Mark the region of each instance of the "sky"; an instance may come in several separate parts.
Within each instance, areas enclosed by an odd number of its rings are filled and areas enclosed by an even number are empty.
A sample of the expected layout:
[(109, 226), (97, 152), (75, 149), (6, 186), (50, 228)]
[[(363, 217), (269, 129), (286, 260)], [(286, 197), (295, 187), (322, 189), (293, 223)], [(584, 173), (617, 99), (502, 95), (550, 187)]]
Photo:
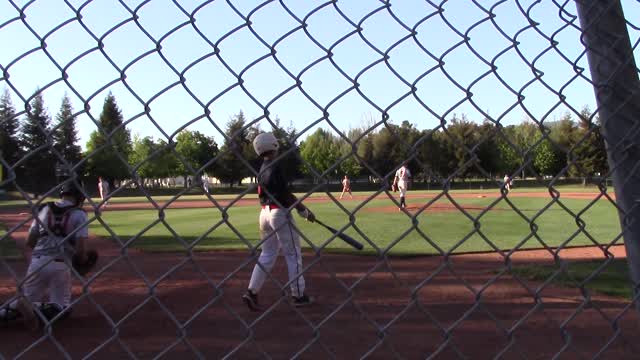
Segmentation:
[[(342, 131), (380, 121), (385, 113), (396, 125), (406, 120), (422, 129), (433, 129), (456, 114), (480, 122), (487, 116), (504, 125), (517, 124), (529, 117), (549, 122), (586, 106), (596, 108), (584, 49), (581, 45), (575, 6), (572, 1), (532, 0), (475, 1), (457, 0), (434, 2), (413, 0), (391, 1), (358, 0), (318, 1), (278, 1), (102, 0), (84, 1), (73, 0), (0, 0), (0, 64), (4, 74), (0, 80), (0, 92), (7, 88), (18, 111), (24, 110), (24, 101), (40, 88), (52, 119), (59, 110), (62, 97), (67, 93), (76, 112), (81, 146), (87, 142), (109, 91), (114, 95), (132, 134), (166, 139), (185, 127), (214, 137), (219, 144), (228, 121), (241, 110), (250, 121), (259, 119), (262, 130), (271, 128), (264, 116), (304, 131), (301, 140), (319, 126), (328, 129), (329, 122)], [(640, 19), (639, 1), (622, 1), (636, 60), (640, 58), (638, 44)], [(567, 105), (558, 99), (565, 95)]]

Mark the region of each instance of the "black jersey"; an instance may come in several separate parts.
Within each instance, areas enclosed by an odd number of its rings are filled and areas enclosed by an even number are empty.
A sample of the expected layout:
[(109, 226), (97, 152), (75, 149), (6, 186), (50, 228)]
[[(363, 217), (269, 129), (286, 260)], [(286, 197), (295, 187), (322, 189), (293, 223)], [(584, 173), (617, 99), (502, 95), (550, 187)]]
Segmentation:
[(270, 159), (264, 159), (259, 172), (258, 179), (258, 193), (261, 206), (262, 205), (277, 205), (279, 204), (285, 207), (290, 207), (295, 200), (289, 188), (287, 180), (281, 168), (279, 163), (275, 163)]

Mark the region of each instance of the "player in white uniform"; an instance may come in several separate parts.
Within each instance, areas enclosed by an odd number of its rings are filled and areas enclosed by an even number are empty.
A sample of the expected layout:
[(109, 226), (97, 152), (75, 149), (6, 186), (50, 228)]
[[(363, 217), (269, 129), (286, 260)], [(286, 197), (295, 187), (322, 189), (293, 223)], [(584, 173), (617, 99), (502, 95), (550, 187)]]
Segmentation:
[[(85, 242), (88, 236), (87, 219), (87, 214), (81, 207), (85, 199), (84, 193), (72, 183), (68, 183), (62, 186), (60, 193), (61, 200), (44, 204), (40, 208), (30, 227), (27, 240), (27, 246), (33, 249), (30, 262), (25, 279), (22, 285), (22, 292), (26, 300), (19, 298), (10, 302), (0, 310), (0, 321), (10, 322), (16, 320), (23, 320), (28, 327), (35, 329), (38, 325), (38, 318), (33, 309), (35, 306), (48, 322), (61, 313), (60, 318), (70, 315), (69, 305), (71, 300), (71, 273), (70, 268), (73, 255), (78, 254), (80, 260), (84, 262), (85, 250)], [(49, 302), (43, 302), (47, 296)]]
[(512, 184), (512, 181), (508, 174), (505, 174), (504, 179), (503, 177), (503, 182), (505, 190), (505, 192), (508, 194), (510, 192)]
[(98, 187), (101, 199), (102, 199), (103, 203), (102, 208), (105, 209), (107, 205), (108, 200), (107, 199), (109, 192), (109, 182), (101, 177), (99, 177), (98, 180)]
[(342, 199), (345, 192), (349, 192), (348, 193), (351, 199), (353, 199), (351, 188), (350, 181), (347, 175), (345, 175), (343, 180), (342, 181), (343, 188), (342, 192), (340, 196), (340, 199)]
[(396, 171), (394, 179), (394, 184), (396, 184), (400, 193), (400, 206), (399, 211), (406, 207), (406, 203), (405, 199), (408, 188), (410, 183), (411, 173), (408, 168), (405, 161), (400, 168)]
[[(259, 311), (258, 294), (275, 263), (281, 248), (287, 264), (290, 287), (293, 305), (297, 307), (312, 304), (313, 299), (305, 293), (305, 282), (302, 272), (302, 256), (299, 236), (290, 209), (297, 200), (288, 187), (288, 182), (281, 168), (282, 160), (274, 162), (278, 148), (278, 141), (272, 133), (261, 133), (254, 139), (253, 144), (255, 151), (263, 160), (258, 177), (258, 194), (262, 209), (259, 218), (260, 237), (263, 242), (260, 256), (253, 270), (247, 291), (241, 298), (252, 311)], [(312, 222), (316, 220), (314, 214), (300, 202), (295, 207), (299, 215)]]
[(209, 194), (209, 184), (208, 179), (204, 176), (202, 176), (202, 183), (203, 189), (205, 193)]

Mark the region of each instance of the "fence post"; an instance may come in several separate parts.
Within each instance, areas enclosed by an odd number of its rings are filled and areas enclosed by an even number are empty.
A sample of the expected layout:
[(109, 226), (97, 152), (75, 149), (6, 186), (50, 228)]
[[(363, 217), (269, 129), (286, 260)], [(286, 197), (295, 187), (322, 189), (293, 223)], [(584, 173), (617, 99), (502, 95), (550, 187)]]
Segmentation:
[[(586, 48), (588, 60), (602, 128), (602, 133), (606, 141), (608, 161), (617, 203), (620, 209), (619, 213), (633, 288), (636, 295), (640, 281), (640, 119), (640, 83), (623, 11), (619, 0), (581, 0), (576, 2), (582, 33), (582, 41)], [(640, 301), (635, 301), (636, 308), (640, 311)]]

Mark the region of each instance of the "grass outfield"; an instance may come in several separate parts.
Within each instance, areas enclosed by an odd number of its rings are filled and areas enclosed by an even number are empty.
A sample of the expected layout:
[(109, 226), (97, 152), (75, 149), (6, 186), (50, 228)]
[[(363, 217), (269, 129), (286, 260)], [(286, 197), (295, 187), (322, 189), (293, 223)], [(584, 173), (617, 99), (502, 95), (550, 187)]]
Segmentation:
[[(355, 226), (378, 247), (394, 255), (412, 255), (435, 254), (442, 252), (463, 252), (494, 251), (494, 246), (501, 249), (522, 248), (539, 248), (543, 246), (538, 239), (531, 236), (530, 223), (510, 208), (505, 201), (498, 202), (495, 210), (483, 214), (476, 222), (480, 232), (474, 234), (474, 220), (457, 211), (426, 212), (418, 216), (416, 229), (412, 229), (412, 219), (403, 213), (372, 211), (373, 208), (394, 206), (389, 200), (377, 200), (369, 203), (355, 213)], [(102, 218), (121, 240), (127, 242), (135, 236), (140, 235), (137, 239), (131, 241), (130, 246), (150, 251), (182, 251), (192, 246), (197, 250), (220, 249), (246, 249), (247, 245), (239, 239), (238, 232), (252, 244), (258, 243), (258, 208), (254, 206), (231, 207), (228, 214), (228, 224), (223, 222), (220, 212), (212, 208), (198, 209), (171, 209), (166, 211), (164, 220), (166, 226), (159, 220), (157, 212), (151, 210), (105, 211)], [(547, 246), (571, 246), (592, 244), (588, 237), (580, 233), (574, 217), (556, 203), (539, 215), (540, 210), (549, 204), (549, 198), (514, 198), (510, 199), (526, 217), (535, 221), (537, 234)], [(611, 243), (620, 233), (619, 220), (614, 207), (608, 201), (599, 201), (580, 215), (590, 236), (600, 243)], [(337, 239), (325, 245), (331, 234), (320, 226), (306, 222), (294, 215), (303, 234), (317, 246), (326, 246), (333, 251), (351, 251), (350, 247)], [(335, 204), (327, 202), (310, 204), (312, 211), (324, 222), (337, 228), (347, 225), (350, 217)], [(563, 199), (562, 203), (574, 213), (582, 212), (590, 201), (586, 200)], [(488, 206), (493, 199), (487, 198), (459, 199), (459, 204), (476, 208)], [(355, 229), (350, 228), (345, 232), (366, 244), (363, 253), (376, 253), (375, 247), (367, 243)], [(108, 237), (109, 233), (98, 221), (91, 225), (90, 232)], [(362, 203), (358, 200), (341, 202), (350, 212)], [(409, 206), (424, 206), (424, 200), (415, 199), (408, 202)], [(467, 210), (471, 217), (478, 217), (481, 210)], [(169, 228), (182, 237), (184, 244), (173, 237)], [(433, 205), (441, 207), (449, 205), (447, 201), (441, 201)], [(431, 239), (431, 245), (420, 233)], [(493, 245), (484, 240), (483, 236), (490, 240)]]

